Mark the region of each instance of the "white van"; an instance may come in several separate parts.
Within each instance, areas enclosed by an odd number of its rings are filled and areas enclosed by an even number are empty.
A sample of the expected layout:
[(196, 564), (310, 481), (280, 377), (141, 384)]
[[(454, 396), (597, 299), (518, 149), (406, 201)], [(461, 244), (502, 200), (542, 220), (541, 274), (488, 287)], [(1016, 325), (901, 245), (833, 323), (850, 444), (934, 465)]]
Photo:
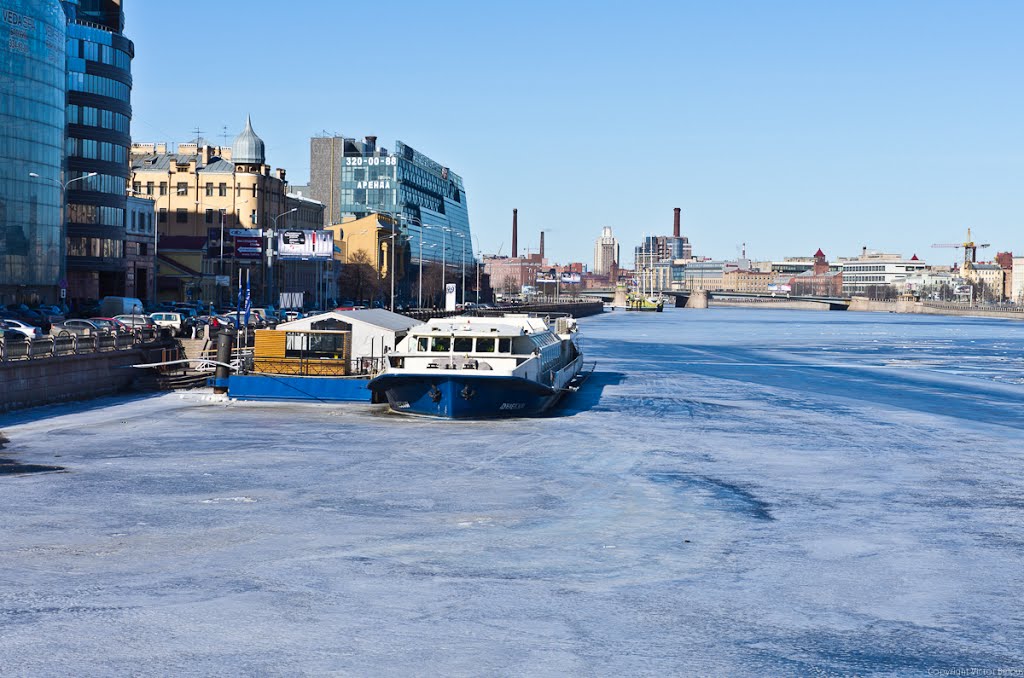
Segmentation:
[(101, 299), (99, 316), (108, 318), (120, 315), (140, 315), (144, 313), (144, 309), (143, 302), (137, 298), (133, 298), (113, 296), (106, 296)]

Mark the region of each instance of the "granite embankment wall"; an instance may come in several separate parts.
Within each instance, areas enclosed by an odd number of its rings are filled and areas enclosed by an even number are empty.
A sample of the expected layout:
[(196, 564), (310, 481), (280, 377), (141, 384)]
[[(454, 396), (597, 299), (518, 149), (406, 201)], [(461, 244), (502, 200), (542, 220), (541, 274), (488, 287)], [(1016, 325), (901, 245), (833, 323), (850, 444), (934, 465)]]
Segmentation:
[(0, 362), (0, 412), (61, 402), (87, 399), (117, 393), (130, 387), (138, 372), (130, 366), (144, 361), (145, 352), (140, 349), (113, 351), (93, 354), (71, 355)]
[(830, 311), (830, 305), (826, 302), (788, 300), (784, 297), (770, 298), (746, 299), (723, 297), (716, 298), (712, 297), (709, 306), (718, 307), (748, 308), (765, 309), (809, 310)]
[(920, 302), (905, 300), (881, 301), (872, 300), (862, 297), (853, 297), (848, 310), (857, 311), (899, 313), (978, 317), (991, 317), (1024, 320), (1024, 310), (1013, 310), (995, 307), (995, 308), (971, 306), (961, 304), (937, 302)]

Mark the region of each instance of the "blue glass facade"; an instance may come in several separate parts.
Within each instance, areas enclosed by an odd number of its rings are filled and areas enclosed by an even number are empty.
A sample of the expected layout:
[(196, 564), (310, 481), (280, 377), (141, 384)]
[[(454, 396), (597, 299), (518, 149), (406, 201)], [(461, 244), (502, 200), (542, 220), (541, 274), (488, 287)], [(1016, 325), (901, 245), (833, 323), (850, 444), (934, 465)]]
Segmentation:
[(58, 0), (0, 0), (0, 299), (3, 303), (55, 301), (64, 261), (62, 222), (62, 197), (65, 94), (64, 90), (66, 18)]
[(467, 199), (462, 177), (402, 142), (397, 140), (394, 154), (377, 147), (375, 138), (369, 137), (360, 142), (340, 137), (311, 139), (311, 196), (328, 206), (325, 215), (328, 225), (377, 213), (400, 215), (403, 233), (407, 236), (408, 263), (418, 266), (421, 251), (424, 262), (444, 262), (450, 267), (471, 270), (474, 264), (474, 251), (469, 220)]
[(114, 0), (71, 0), (63, 2), (69, 21), (67, 32), (66, 116), (67, 132), (66, 145), (68, 186), (67, 263), (70, 299), (83, 301), (109, 295), (123, 295), (128, 286), (129, 266), (124, 256), (127, 186), (130, 176), (131, 66), (135, 46), (122, 33), (124, 19), (121, 3)]

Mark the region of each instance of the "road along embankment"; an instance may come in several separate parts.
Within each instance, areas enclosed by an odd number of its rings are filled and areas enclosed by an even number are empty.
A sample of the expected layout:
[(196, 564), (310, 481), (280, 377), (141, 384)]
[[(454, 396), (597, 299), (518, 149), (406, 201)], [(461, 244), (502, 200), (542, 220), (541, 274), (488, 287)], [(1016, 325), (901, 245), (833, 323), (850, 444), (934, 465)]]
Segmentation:
[(975, 306), (945, 302), (923, 302), (907, 300), (893, 300), (889, 301), (871, 300), (864, 297), (853, 297), (849, 309), (851, 311), (899, 313), (970, 317), (992, 317), (1019, 320), (1024, 320), (1024, 309), (1018, 310), (996, 307)]

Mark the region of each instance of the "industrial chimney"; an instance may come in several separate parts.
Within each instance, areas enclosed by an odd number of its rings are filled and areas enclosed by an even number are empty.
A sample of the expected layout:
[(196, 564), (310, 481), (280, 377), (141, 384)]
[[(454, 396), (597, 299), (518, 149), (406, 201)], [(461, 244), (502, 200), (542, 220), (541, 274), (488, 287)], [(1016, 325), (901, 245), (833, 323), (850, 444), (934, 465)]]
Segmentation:
[(513, 259), (518, 257), (517, 245), (517, 233), (518, 229), (517, 224), (517, 208), (513, 208), (512, 233), (511, 255)]
[(539, 252), (541, 260), (543, 263), (545, 252), (545, 235), (542, 230), (540, 233), (540, 241)]
[(674, 217), (673, 236), (678, 239), (681, 235), (681, 208), (676, 207), (674, 210)]

